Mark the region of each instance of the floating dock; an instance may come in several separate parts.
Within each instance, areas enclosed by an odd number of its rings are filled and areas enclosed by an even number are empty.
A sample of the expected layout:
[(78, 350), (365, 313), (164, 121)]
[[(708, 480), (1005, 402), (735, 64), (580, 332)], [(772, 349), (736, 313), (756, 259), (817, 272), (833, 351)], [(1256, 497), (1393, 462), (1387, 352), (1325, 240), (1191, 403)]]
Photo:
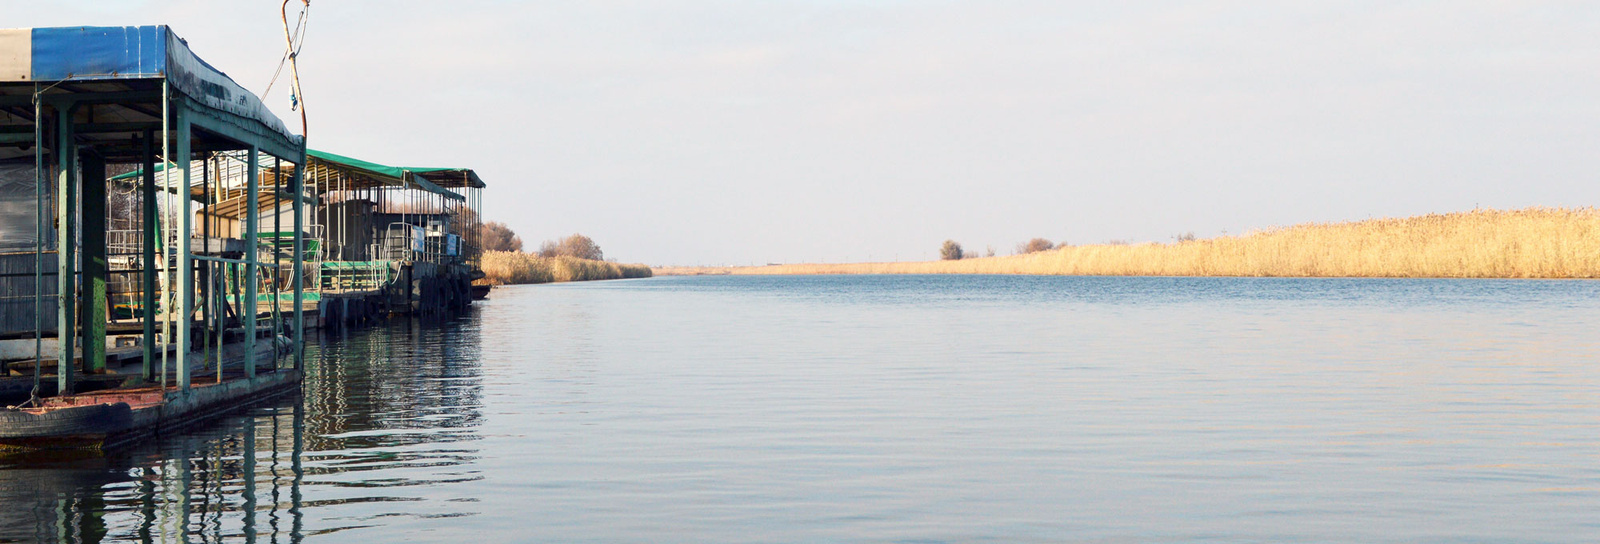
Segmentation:
[[(27, 381), (27, 394), (0, 412), (0, 448), (99, 448), (150, 434), (298, 387), (302, 375), (308, 282), (306, 204), (316, 201), (304, 182), (305, 143), (251, 93), (201, 59), (167, 26), (0, 29), (0, 353), (5, 354), (3, 382)], [(234, 209), (236, 222), (223, 222), (223, 209)], [(270, 232), (261, 215), (272, 212)]]
[(487, 186), (473, 169), (392, 166), (313, 149), (309, 150), (304, 178), (318, 205), (311, 209), (312, 235), (318, 250), (306, 255), (316, 276), (313, 290), (316, 326), (340, 328), (393, 315), (437, 317), (464, 310), (472, 301), (472, 282), (483, 276), (479, 271), (482, 191)]

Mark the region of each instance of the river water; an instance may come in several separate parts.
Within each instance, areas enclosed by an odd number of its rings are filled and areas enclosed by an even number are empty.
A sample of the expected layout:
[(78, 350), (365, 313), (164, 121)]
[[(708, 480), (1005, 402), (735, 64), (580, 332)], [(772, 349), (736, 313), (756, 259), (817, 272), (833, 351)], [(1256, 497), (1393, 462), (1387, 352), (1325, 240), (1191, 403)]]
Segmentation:
[(1600, 529), (1600, 281), (1525, 281), (883, 276), (807, 277), (677, 277), (498, 289), (468, 315), (440, 324), (401, 323), (322, 338), (310, 348), (305, 392), (107, 456), (0, 459), (0, 541), (519, 542), (1590, 542)]

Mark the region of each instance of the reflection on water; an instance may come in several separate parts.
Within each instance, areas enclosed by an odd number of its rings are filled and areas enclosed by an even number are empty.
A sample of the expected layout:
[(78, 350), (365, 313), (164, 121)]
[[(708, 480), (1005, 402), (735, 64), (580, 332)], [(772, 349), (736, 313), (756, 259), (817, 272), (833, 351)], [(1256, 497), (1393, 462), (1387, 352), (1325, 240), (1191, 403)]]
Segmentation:
[(175, 542), (298, 542), (309, 537), (393, 522), (397, 519), (471, 516), (473, 500), (450, 494), (450, 484), (482, 478), (470, 467), (479, 454), (473, 445), (482, 416), (476, 325), (469, 316), (442, 324), (399, 324), (316, 339), (308, 348), (308, 374), (302, 394), (282, 397), (211, 422), (107, 455), (48, 453), (0, 458), (0, 542)]
[(506, 288), (458, 321), (357, 331), (313, 345), (304, 393), (107, 457), (0, 460), (0, 539), (16, 541), (682, 542), (817, 541), (932, 542), (1587, 542), (1600, 532), (1600, 335), (1600, 282), (905, 276), (901, 277), (701, 277)]

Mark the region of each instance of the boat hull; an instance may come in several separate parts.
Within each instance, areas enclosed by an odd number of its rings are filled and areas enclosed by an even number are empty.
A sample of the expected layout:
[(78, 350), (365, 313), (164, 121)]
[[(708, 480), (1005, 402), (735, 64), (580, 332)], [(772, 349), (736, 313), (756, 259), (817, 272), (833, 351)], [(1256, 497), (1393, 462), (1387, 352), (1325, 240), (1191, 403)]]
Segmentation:
[(301, 372), (293, 369), (284, 369), (248, 378), (194, 386), (184, 393), (174, 389), (149, 388), (130, 390), (117, 390), (52, 399), (56, 403), (44, 407), (0, 412), (0, 451), (99, 449), (116, 446), (132, 440), (189, 425), (208, 417), (247, 406), (298, 389), (301, 382)]

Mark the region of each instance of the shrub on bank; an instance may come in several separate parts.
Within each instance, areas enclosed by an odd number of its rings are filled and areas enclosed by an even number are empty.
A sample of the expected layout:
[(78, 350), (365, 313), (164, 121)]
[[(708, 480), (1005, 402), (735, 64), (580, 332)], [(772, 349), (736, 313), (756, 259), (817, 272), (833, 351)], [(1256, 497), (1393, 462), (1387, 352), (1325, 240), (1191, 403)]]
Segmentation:
[(1051, 250), (1056, 248), (1055, 244), (1049, 240), (1042, 238), (1035, 238), (1027, 242), (1018, 246), (1016, 254), (1025, 254)]
[(959, 260), (963, 259), (965, 255), (962, 246), (957, 242), (953, 240), (946, 240), (942, 245), (940, 249), (940, 254), (941, 260)]
[(600, 246), (587, 236), (575, 233), (558, 241), (554, 240), (547, 241), (542, 244), (537, 254), (541, 257), (551, 258), (558, 257), (569, 257), (586, 260), (603, 261), (604, 256)]
[(492, 285), (527, 284), (650, 277), (652, 273), (647, 265), (625, 264), (563, 256), (546, 257), (520, 252), (488, 251), (483, 253), (481, 268), (485, 275), (480, 283)]

